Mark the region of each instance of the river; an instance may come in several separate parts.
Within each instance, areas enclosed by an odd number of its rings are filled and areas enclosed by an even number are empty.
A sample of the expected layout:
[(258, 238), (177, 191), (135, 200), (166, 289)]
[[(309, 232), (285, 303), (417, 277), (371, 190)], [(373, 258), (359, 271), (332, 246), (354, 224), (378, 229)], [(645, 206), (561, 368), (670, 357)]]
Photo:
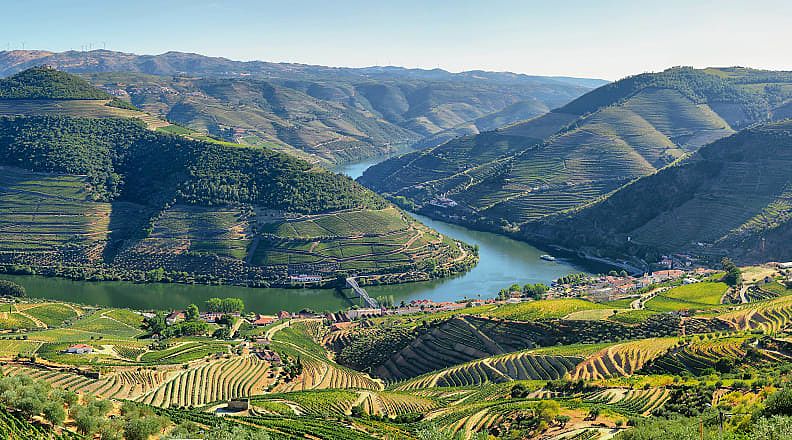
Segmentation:
[[(125, 282), (88, 282), (36, 276), (0, 276), (17, 282), (26, 288), (29, 296), (88, 304), (139, 309), (165, 309), (182, 308), (190, 303), (199, 304), (211, 297), (239, 297), (245, 301), (247, 309), (263, 313), (273, 313), (280, 310), (297, 311), (306, 307), (317, 311), (334, 310), (350, 306), (350, 302), (339, 291), (328, 289), (256, 289), (233, 286), (219, 286), (164, 284), (137, 284)], [(604, 269), (581, 261), (559, 260), (551, 262), (538, 258), (544, 252), (528, 244), (495, 234), (477, 231), (413, 214), (417, 219), (443, 234), (479, 247), (480, 263), (466, 274), (446, 279), (396, 285), (366, 287), (372, 297), (392, 295), (397, 302), (415, 299), (429, 299), (441, 301), (493, 296), (502, 288), (515, 283), (549, 283), (560, 276), (574, 272)], [(356, 179), (370, 166), (382, 161), (387, 157), (378, 157), (339, 166), (334, 170)]]

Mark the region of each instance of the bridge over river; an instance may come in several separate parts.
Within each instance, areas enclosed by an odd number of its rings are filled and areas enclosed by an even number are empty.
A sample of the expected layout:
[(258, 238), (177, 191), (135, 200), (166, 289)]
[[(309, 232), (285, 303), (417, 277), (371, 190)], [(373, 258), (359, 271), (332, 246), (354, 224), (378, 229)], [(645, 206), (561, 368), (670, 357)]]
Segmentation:
[(366, 290), (359, 286), (359, 285), (354, 277), (347, 277), (346, 280), (346, 284), (352, 288), (357, 294), (366, 304), (369, 308), (379, 308), (377, 301), (370, 297), (366, 291)]

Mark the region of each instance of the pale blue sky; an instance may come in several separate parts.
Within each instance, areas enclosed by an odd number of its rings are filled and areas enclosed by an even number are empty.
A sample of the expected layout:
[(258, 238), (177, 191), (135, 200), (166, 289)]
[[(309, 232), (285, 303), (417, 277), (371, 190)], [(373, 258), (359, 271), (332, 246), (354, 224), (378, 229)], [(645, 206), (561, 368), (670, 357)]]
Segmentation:
[(398, 65), (407, 67), (442, 68), (452, 71), (479, 69), (550, 75), (567, 75), (615, 79), (634, 73), (660, 70), (674, 65), (715, 66), (739, 65), (763, 68), (792, 70), (792, 0), (717, 1), (703, 0), (610, 1), (424, 0), (391, 1), (297, 0), (274, 1), (162, 0), (130, 0), (119, 2), (104, 0), (3, 0), (0, 6), (0, 50), (22, 48), (60, 51), (85, 47), (102, 48), (150, 55), (175, 50), (245, 60), (283, 61), (338, 66)]

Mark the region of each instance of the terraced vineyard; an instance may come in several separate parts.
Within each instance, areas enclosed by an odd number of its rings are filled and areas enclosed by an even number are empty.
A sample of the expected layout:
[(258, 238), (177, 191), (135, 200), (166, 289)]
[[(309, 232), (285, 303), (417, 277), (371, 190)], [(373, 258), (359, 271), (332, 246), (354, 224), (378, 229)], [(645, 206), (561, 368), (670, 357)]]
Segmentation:
[(727, 322), (734, 326), (736, 330), (761, 330), (770, 333), (775, 332), (787, 326), (792, 318), (792, 297), (788, 296), (784, 296), (775, 299), (753, 303), (749, 305), (740, 306), (738, 310), (720, 315), (719, 319)]
[(649, 416), (654, 411), (662, 406), (671, 397), (671, 393), (667, 389), (661, 388), (657, 388), (645, 390), (637, 390), (612, 388), (590, 393), (582, 397), (583, 401), (589, 404), (603, 404), (624, 413), (642, 416)]
[[(696, 340), (671, 349), (665, 354), (653, 360), (648, 367), (649, 372), (679, 374), (686, 371), (699, 375), (705, 370), (717, 370), (722, 368), (729, 369), (740, 362), (744, 362), (747, 352), (748, 337), (727, 337), (714, 339)], [(758, 351), (765, 360), (776, 361), (784, 361), (785, 355), (763, 351)]]
[(382, 384), (367, 375), (336, 364), (328, 359), (327, 353), (315, 337), (322, 338), (314, 332), (317, 326), (316, 321), (295, 322), (289, 327), (277, 331), (272, 339), (272, 344), (275, 349), (294, 358), (299, 357), (303, 365), (303, 373), (296, 379), (288, 383), (283, 383), (277, 386), (276, 390), (280, 392), (315, 390), (334, 388), (342, 389), (349, 388), (378, 390), (383, 388)]
[(571, 379), (597, 380), (617, 376), (629, 376), (638, 371), (648, 362), (661, 355), (669, 348), (676, 344), (679, 339), (673, 338), (658, 338), (617, 344), (602, 350), (580, 363), (570, 375)]
[(330, 269), (352, 270), (367, 273), (384, 273), (395, 267), (418, 265), (439, 251), (447, 262), (462, 261), (467, 258), (456, 243), (419, 224), (395, 208), (380, 210), (348, 211), (265, 224), (261, 227), (265, 232), (250, 258), (255, 265), (283, 265), (308, 273)]
[(136, 400), (159, 407), (180, 406), (200, 406), (213, 402), (238, 397), (243, 397), (262, 393), (265, 387), (271, 383), (272, 379), (268, 377), (269, 363), (261, 360), (256, 356), (251, 355), (227, 359), (215, 360), (195, 365), (160, 384), (157, 387), (139, 396)]
[(574, 370), (576, 365), (583, 361), (583, 357), (566, 356), (536, 355), (528, 351), (498, 356), (475, 361), (445, 369), (438, 372), (418, 377), (396, 386), (396, 390), (416, 390), (435, 387), (462, 387), (479, 385), (489, 382), (498, 383), (516, 380), (555, 380), (563, 378), (569, 373)]
[(561, 318), (573, 313), (583, 311), (609, 309), (609, 307), (596, 303), (579, 299), (559, 299), (555, 300), (531, 301), (508, 305), (500, 307), (496, 310), (487, 314), (489, 316), (507, 319), (518, 320), (532, 320), (556, 318)]
[(166, 121), (152, 116), (144, 112), (107, 106), (108, 100), (48, 100), (44, 99), (26, 100), (8, 100), (0, 99), (0, 116), (31, 115), (41, 115), (64, 116), (95, 118), (124, 118), (137, 119), (143, 121), (149, 129), (154, 130), (171, 125)]
[[(69, 258), (76, 262), (85, 262), (100, 259), (105, 241), (112, 236), (126, 236), (134, 225), (136, 213), (140, 214), (142, 208), (136, 208), (129, 204), (114, 204), (93, 202), (87, 189), (90, 183), (85, 177), (35, 173), (16, 168), (0, 167), (0, 235), (0, 258), (20, 252), (26, 253), (42, 264), (50, 264), (58, 258), (57, 250), (69, 245), (77, 248), (59, 257)], [(129, 222), (110, 221), (111, 214), (128, 215)]]
[(4, 408), (0, 410), (0, 436), (9, 439), (44, 440), (69, 440), (82, 438), (80, 436), (69, 431), (58, 433), (37, 424), (31, 423), (23, 418), (16, 416)]

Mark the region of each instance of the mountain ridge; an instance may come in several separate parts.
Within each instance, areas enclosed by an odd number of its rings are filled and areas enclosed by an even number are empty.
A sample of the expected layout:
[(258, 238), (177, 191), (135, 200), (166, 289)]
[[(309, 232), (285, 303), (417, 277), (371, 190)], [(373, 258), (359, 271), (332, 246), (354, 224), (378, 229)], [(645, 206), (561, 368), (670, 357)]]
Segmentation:
[(82, 75), (107, 92), (159, 117), (231, 142), (270, 146), (327, 164), (392, 153), (436, 134), (497, 112), (504, 112), (518, 102), (537, 101), (537, 106), (531, 114), (519, 110), (505, 116), (509, 122), (568, 102), (591, 88), (592, 81), (566, 78), (557, 79), (519, 74), (477, 71), (452, 73), (437, 69), (427, 70), (390, 67), (342, 68), (266, 62), (241, 62), (174, 52), (153, 56), (142, 56), (99, 50), (90, 52), (0, 52), (0, 75), (16, 72), (28, 66), (44, 64)]
[(358, 181), (427, 215), (497, 232), (517, 232), (522, 225), (590, 202), (633, 180), (652, 173), (702, 146), (756, 123), (779, 117), (792, 99), (792, 73), (733, 68), (698, 70), (690, 68), (672, 68), (661, 73), (636, 75), (601, 87), (541, 116), (481, 134), (455, 139), (438, 146), (390, 159), (367, 170)]

